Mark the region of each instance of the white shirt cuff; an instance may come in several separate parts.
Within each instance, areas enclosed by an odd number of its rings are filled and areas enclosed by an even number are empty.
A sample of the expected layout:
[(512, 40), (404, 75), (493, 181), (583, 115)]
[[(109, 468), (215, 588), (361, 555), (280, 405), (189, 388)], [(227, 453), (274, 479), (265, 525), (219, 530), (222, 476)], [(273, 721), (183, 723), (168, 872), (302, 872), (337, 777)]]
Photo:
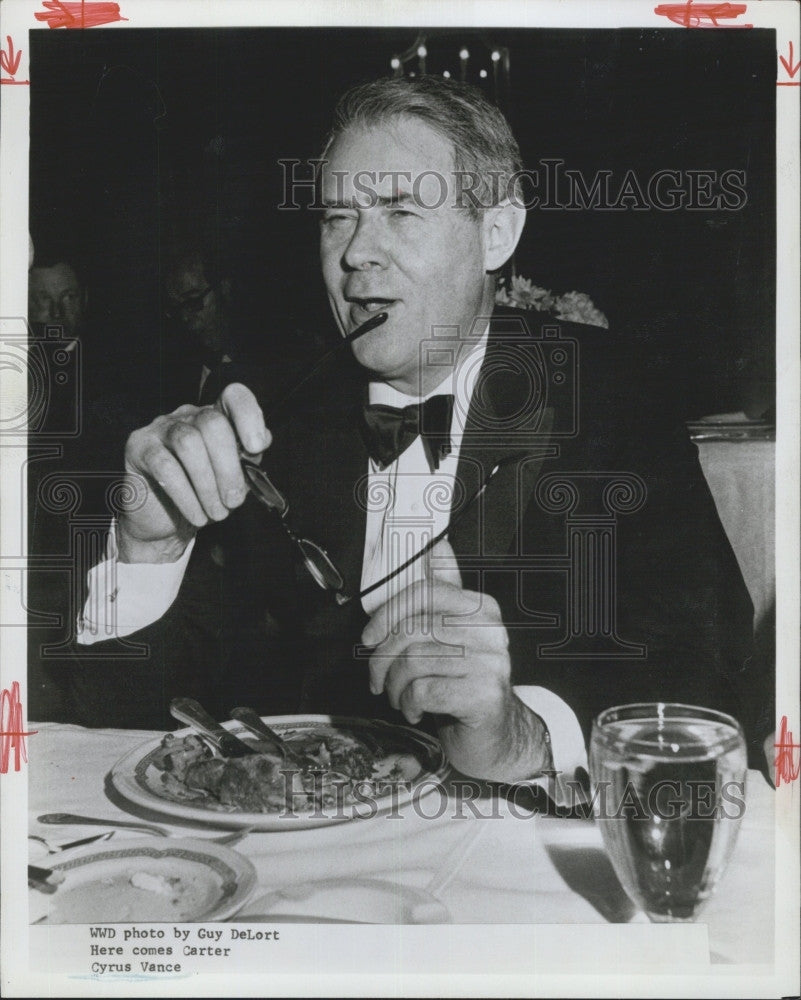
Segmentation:
[[(546, 775), (527, 783), (541, 785), (555, 800), (558, 806), (574, 806), (582, 797), (579, 791), (577, 773), (578, 769), (588, 770), (587, 754), (583, 734), (575, 713), (561, 698), (545, 688), (537, 686), (521, 685), (513, 689), (518, 698), (541, 718), (548, 729), (555, 775)], [(565, 784), (569, 781), (571, 786)]]
[(182, 554), (175, 562), (154, 564), (118, 562), (115, 530), (116, 524), (112, 522), (107, 541), (105, 558), (87, 572), (88, 594), (82, 617), (78, 622), (77, 639), (80, 644), (88, 645), (113, 638), (123, 638), (160, 619), (169, 609), (177, 597), (195, 541), (191, 540)]

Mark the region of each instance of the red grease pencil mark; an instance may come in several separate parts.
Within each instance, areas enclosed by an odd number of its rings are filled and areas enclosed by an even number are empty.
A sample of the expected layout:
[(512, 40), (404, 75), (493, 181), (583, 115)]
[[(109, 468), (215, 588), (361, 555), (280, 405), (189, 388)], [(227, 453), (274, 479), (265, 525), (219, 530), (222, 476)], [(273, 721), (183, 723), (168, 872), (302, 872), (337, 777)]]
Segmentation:
[(0, 78), (0, 83), (8, 85), (29, 85), (29, 80), (16, 80), (15, 76), (19, 68), (22, 54), (22, 50), (15, 51), (11, 36), (7, 36), (8, 51), (0, 48), (0, 67), (9, 76)]
[(798, 779), (801, 774), (801, 760), (796, 753), (801, 750), (801, 743), (793, 743), (793, 733), (787, 730), (787, 716), (782, 716), (781, 725), (778, 742), (774, 744), (777, 751), (775, 759), (775, 784), (778, 789), (783, 780), (786, 785)]
[(36, 731), (24, 731), (24, 724), (22, 707), (19, 692), (19, 683), (14, 681), (10, 690), (3, 688), (0, 701), (0, 775), (8, 772), (9, 759), (12, 746), (15, 753), (15, 763), (14, 770), (19, 772), (21, 760), (27, 763), (27, 752), (25, 742), (25, 738), (36, 733)]
[(42, 0), (47, 12), (36, 12), (34, 16), (37, 21), (47, 21), (49, 28), (59, 28), (78, 29), (89, 28), (115, 22), (129, 20), (120, 15), (119, 4), (108, 2), (96, 2), (96, 0), (78, 0), (74, 2), (67, 0)]
[[(793, 64), (794, 53), (792, 40), (789, 43), (789, 60), (787, 60), (781, 55), (778, 56), (779, 60), (785, 69), (788, 75), (792, 78), (796, 75), (801, 67), (801, 58), (797, 63)], [(801, 81), (793, 81), (792, 79), (788, 81), (777, 81), (777, 86), (801, 86)]]
[(747, 5), (743, 4), (723, 2), (713, 3), (694, 3), (689, 0), (685, 3), (671, 3), (661, 4), (654, 8), (654, 13), (659, 16), (665, 16), (673, 23), (688, 28), (730, 27), (737, 28), (752, 28), (753, 24), (727, 24), (719, 22), (729, 19), (736, 19), (747, 10)]

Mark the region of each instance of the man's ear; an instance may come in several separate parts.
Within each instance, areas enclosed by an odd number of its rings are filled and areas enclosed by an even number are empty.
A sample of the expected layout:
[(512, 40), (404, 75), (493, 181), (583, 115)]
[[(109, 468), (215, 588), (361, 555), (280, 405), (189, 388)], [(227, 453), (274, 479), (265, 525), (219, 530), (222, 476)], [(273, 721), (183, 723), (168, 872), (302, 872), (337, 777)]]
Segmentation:
[(512, 255), (520, 239), (526, 219), (526, 210), (524, 206), (507, 199), (485, 211), (482, 222), (485, 244), (485, 271), (492, 272), (499, 270)]

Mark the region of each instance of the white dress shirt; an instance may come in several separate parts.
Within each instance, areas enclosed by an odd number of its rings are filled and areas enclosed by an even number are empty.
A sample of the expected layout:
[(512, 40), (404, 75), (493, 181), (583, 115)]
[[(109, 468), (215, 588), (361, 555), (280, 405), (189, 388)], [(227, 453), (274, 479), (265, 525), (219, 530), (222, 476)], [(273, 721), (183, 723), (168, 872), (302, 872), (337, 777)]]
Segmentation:
[[(380, 381), (369, 385), (369, 403), (386, 405), (401, 409), (440, 394), (453, 394), (455, 398), (450, 434), (451, 450), (448, 456), (440, 460), (438, 468), (432, 472), (423, 440), (420, 436), (384, 471), (370, 458), (367, 497), (367, 521), (361, 586), (362, 590), (386, 576), (396, 567), (421, 550), (429, 540), (448, 527), (467, 410), (486, 346), (487, 333), (479, 342), (465, 345), (456, 367), (456, 376), (450, 374), (424, 397), (411, 397)], [(391, 597), (410, 585), (425, 578), (430, 571), (429, 559), (420, 558), (386, 584), (361, 599), (365, 610), (370, 615)]]
[[(453, 373), (424, 397), (410, 397), (380, 381), (369, 386), (369, 403), (403, 407), (442, 392), (455, 394), (451, 432), (451, 452), (432, 473), (423, 441), (419, 436), (385, 471), (369, 459), (365, 540), (361, 590), (384, 578), (392, 569), (416, 553), (449, 524), (451, 501), (467, 411), (486, 347), (488, 330), (479, 341), (464, 344)], [(88, 598), (78, 630), (78, 642), (87, 645), (116, 636), (125, 637), (161, 618), (177, 597), (194, 544), (193, 540), (176, 562), (157, 565), (117, 563), (116, 541), (112, 524), (105, 560), (89, 571)], [(549, 730), (554, 766), (566, 778), (572, 778), (577, 767), (587, 768), (583, 736), (574, 713), (563, 700), (545, 688), (525, 684), (514, 688), (516, 695), (543, 719)], [(437, 552), (413, 561), (403, 572), (361, 600), (368, 615), (412, 584), (438, 571)], [(564, 789), (558, 788), (559, 799)]]

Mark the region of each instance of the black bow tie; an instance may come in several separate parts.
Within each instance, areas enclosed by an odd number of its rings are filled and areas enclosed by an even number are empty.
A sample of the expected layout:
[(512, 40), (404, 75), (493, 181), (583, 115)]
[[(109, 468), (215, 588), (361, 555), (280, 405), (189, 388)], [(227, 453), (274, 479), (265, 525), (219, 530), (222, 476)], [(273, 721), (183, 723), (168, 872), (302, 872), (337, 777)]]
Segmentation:
[(451, 453), (450, 433), (454, 396), (449, 394), (433, 396), (421, 403), (410, 405), (400, 409), (380, 404), (364, 406), (364, 435), (369, 454), (383, 470), (411, 445), (418, 435), (422, 437), (432, 471), (437, 468), (441, 460)]

